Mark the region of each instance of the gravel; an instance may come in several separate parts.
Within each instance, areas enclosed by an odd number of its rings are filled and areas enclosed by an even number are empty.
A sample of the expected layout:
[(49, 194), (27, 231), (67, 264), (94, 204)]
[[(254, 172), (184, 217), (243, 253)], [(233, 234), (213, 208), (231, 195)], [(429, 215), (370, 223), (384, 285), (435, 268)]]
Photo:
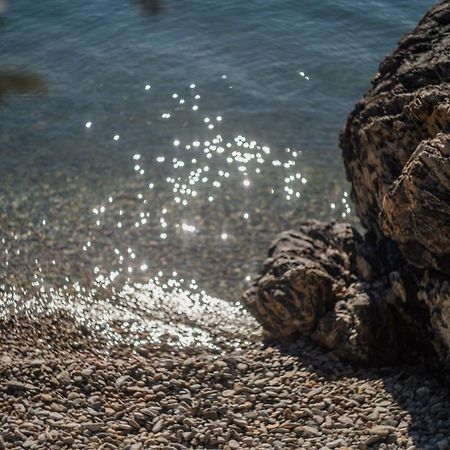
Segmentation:
[(140, 355), (139, 348), (124, 344), (111, 345), (80, 326), (66, 315), (60, 314), (34, 319), (14, 318), (2, 323), (0, 367), (0, 449), (62, 449), (207, 449), (310, 449), (314, 450), (351, 449), (447, 449), (450, 443), (450, 390), (431, 375), (412, 367), (373, 371), (352, 369), (307, 343), (300, 341), (287, 347), (252, 343), (218, 353), (207, 348), (175, 348), (155, 346)]

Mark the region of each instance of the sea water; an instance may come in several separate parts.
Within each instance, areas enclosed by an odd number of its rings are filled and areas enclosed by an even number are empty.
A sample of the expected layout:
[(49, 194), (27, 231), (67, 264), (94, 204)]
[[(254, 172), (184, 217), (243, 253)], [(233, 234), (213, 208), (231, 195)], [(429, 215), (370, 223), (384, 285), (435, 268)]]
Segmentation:
[(276, 233), (310, 219), (355, 221), (337, 138), (355, 102), (367, 90), (380, 62), (405, 32), (411, 31), (432, 1), (416, 0), (321, 1), (237, 0), (109, 0), (68, 2), (23, 0), (8, 2), (0, 18), (0, 293), (9, 308), (33, 297), (44, 311), (52, 295), (81, 302), (97, 299), (100, 288), (115, 288), (103, 297), (110, 299), (130, 286), (147, 285), (146, 290), (177, 289), (235, 300), (254, 278)]

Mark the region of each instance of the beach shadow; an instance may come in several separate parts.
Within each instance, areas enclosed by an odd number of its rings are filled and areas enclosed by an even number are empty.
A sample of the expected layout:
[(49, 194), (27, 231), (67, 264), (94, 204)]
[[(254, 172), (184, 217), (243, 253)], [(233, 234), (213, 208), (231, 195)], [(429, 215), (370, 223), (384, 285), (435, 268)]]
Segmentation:
[[(401, 365), (392, 367), (372, 368), (366, 368), (356, 367), (341, 361), (305, 337), (289, 345), (284, 345), (272, 340), (266, 341), (265, 345), (277, 348), (282, 354), (297, 357), (303, 366), (328, 381), (337, 381), (347, 377), (357, 378), (361, 380), (383, 380), (383, 390), (390, 394), (395, 402), (410, 416), (407, 432), (408, 437), (412, 440), (416, 450), (438, 450), (450, 448), (450, 384), (441, 371), (433, 371), (417, 365)], [(368, 450), (386, 448), (383, 444), (393, 443), (387, 437), (367, 446)], [(397, 448), (409, 448), (401, 446)]]
[(45, 90), (46, 86), (42, 78), (38, 75), (29, 73), (7, 72), (0, 72), (0, 100), (4, 95), (16, 92), (41, 92)]

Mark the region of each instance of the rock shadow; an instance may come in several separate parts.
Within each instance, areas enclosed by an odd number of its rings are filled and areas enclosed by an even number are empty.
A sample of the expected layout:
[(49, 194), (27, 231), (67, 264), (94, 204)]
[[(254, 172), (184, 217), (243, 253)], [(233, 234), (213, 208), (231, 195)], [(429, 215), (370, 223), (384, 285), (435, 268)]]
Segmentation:
[[(362, 450), (373, 450), (386, 448), (389, 443), (396, 444), (396, 430), (407, 427), (407, 434), (411, 441), (407, 445), (397, 442), (398, 448), (422, 450), (442, 450), (450, 448), (450, 389), (448, 381), (442, 373), (436, 370), (426, 369), (423, 365), (403, 364), (396, 366), (376, 367), (364, 367), (345, 363), (307, 338), (302, 337), (290, 344), (284, 344), (272, 339), (265, 341), (265, 345), (277, 348), (282, 354), (296, 357), (306, 368), (321, 377), (327, 382), (337, 382), (346, 378), (355, 378), (360, 381), (369, 381), (382, 380), (383, 390), (392, 396), (393, 403), (398, 405), (406, 414), (396, 425), (393, 421), (396, 415), (387, 413), (384, 421), (387, 427), (393, 427), (392, 432), (385, 436), (378, 436), (368, 433), (370, 440), (360, 443), (358, 448)], [(378, 415), (380, 410), (384, 410), (383, 402), (373, 404), (372, 414)], [(371, 395), (378, 395), (368, 383), (366, 388), (364, 382), (361, 386)], [(365, 408), (369, 406), (363, 403)], [(373, 425), (378, 424), (374, 421)]]

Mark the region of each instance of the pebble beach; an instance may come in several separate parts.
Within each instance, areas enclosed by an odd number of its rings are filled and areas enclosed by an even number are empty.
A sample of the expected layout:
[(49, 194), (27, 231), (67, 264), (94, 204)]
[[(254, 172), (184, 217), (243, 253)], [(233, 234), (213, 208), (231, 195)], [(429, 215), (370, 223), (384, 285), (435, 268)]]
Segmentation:
[(203, 449), (346, 450), (450, 450), (450, 389), (435, 371), (422, 366), (371, 368), (352, 367), (303, 338), (289, 344), (272, 341), (239, 300), (260, 269), (274, 235), (310, 219), (345, 221), (359, 228), (337, 143), (347, 114), (369, 85), (380, 62), (403, 33), (414, 27), (430, 2), (419, 0), (373, 2), (370, 15), (362, 2), (246, 2), (110, 1), (107, 15), (101, 2), (56, 5), (49, 0), (21, 7), (18, 3), (0, 2), (0, 281), (0, 449), (199, 450)]
[(112, 346), (64, 314), (56, 314), (36, 320), (12, 318), (2, 324), (0, 343), (2, 350), (0, 361), (0, 448), (11, 449), (167, 449), (309, 449), (313, 450), (352, 449), (445, 449), (449, 447), (450, 411), (449, 389), (434, 376), (414, 367), (389, 368), (375, 371), (354, 369), (336, 360), (307, 342), (301, 341), (285, 346), (261, 342), (216, 350), (195, 347), (176, 350), (159, 346), (136, 347), (124, 344)]

